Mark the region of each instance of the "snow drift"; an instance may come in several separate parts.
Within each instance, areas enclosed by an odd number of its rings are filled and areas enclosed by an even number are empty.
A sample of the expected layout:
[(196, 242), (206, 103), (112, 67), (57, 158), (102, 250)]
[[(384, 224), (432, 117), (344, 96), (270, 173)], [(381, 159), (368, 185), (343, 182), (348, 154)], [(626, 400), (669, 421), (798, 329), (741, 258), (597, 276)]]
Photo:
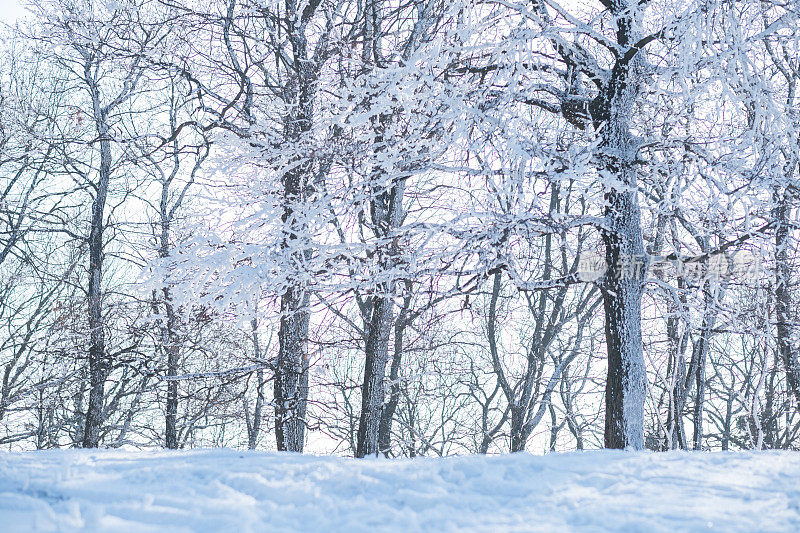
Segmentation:
[(364, 460), (226, 450), (200, 450), (183, 452), (55, 450), (40, 452), (0, 454), (0, 528), (4, 531), (167, 531), (171, 532), (240, 531), (647, 531), (795, 531), (800, 529), (800, 454), (781, 452), (743, 453), (639, 453), (602, 451), (534, 456), (526, 454), (397, 460), (370, 459)]

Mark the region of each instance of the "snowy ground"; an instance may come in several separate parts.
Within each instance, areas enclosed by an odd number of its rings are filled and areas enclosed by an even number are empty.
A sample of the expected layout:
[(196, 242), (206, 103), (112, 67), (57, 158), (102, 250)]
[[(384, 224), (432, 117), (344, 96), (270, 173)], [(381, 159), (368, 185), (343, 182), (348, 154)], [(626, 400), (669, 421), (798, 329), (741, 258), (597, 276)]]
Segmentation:
[(223, 531), (227, 532), (306, 531), (643, 531), (800, 531), (800, 454), (774, 453), (653, 454), (603, 451), (539, 456), (524, 455), (387, 461), (212, 450), (170, 453), (163, 451), (144, 452), (59, 450), (43, 452), (0, 454), (0, 532), (35, 531)]

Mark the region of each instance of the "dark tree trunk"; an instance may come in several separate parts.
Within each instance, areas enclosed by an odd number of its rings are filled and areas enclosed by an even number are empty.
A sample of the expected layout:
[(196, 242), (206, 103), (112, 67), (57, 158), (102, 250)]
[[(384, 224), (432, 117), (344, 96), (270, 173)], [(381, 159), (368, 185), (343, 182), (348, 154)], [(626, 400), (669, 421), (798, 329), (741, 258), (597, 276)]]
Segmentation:
[[(711, 338), (711, 331), (714, 326), (716, 315), (714, 311), (709, 308), (713, 305), (713, 300), (707, 293), (706, 300), (706, 307), (704, 320), (701, 331), (700, 337), (695, 348), (697, 352), (696, 359), (697, 363), (694, 370), (694, 377), (696, 392), (693, 419), (694, 426), (693, 441), (693, 447), (696, 451), (702, 449), (703, 443), (703, 423), (705, 392), (705, 372), (707, 355), (709, 350), (709, 345)], [(711, 287), (707, 286), (707, 290), (711, 290)]]
[[(385, 396), (385, 374), (389, 356), (389, 345), (393, 321), (395, 281), (388, 281), (378, 285), (371, 302), (369, 318), (365, 325), (365, 359), (364, 380), (362, 386), (362, 405), (357, 436), (356, 457), (375, 455), (381, 451), (380, 438)], [(386, 187), (382, 182), (387, 175), (378, 162), (370, 172), (368, 185), (373, 194), (370, 203), (372, 229), (378, 243), (375, 252), (381, 271), (390, 275), (392, 269), (396, 266), (399, 253), (399, 245), (397, 237), (390, 234), (402, 224), (403, 214), (402, 204), (406, 182), (401, 180)], [(382, 27), (382, 1), (371, 0), (365, 3), (363, 63), (370, 70), (381, 63), (380, 42)], [(373, 120), (375, 155), (379, 155), (385, 150), (383, 133), (391, 117), (380, 115)], [(388, 436), (384, 427), (384, 437)]]
[(254, 408), (253, 419), (249, 428), (248, 429), (248, 450), (255, 450), (256, 448), (261, 425), (261, 421), (263, 416), (264, 388), (264, 376), (263, 370), (259, 369), (256, 373), (257, 384), (256, 389), (256, 400)]
[(174, 379), (178, 374), (179, 346), (176, 331), (176, 318), (173, 307), (170, 301), (169, 291), (165, 287), (163, 291), (165, 299), (165, 306), (167, 318), (162, 337), (163, 347), (167, 356), (167, 377), (172, 379), (167, 380), (166, 416), (165, 423), (165, 444), (168, 449), (178, 449), (177, 423), (178, 403), (178, 381)]
[(400, 400), (400, 392), (399, 373), (402, 361), (404, 336), (405, 330), (408, 325), (407, 320), (410, 302), (410, 284), (405, 284), (409, 292), (404, 299), (403, 306), (394, 324), (394, 351), (389, 374), (390, 387), (389, 396), (381, 413), (379, 432), (379, 450), (387, 456), (391, 447), (391, 435), (394, 416)]
[(777, 326), (776, 331), (776, 341), (779, 354), (785, 370), (789, 387), (796, 400), (798, 406), (800, 406), (800, 361), (797, 354), (797, 349), (792, 343), (792, 328), (794, 323), (790, 285), (793, 273), (789, 258), (788, 249), (790, 242), (789, 232), (792, 221), (790, 221), (791, 208), (789, 191), (776, 192), (774, 196), (775, 206), (773, 210), (773, 219), (776, 223), (775, 236), (775, 299)]
[(686, 381), (686, 371), (684, 357), (688, 341), (687, 333), (680, 334), (678, 328), (680, 320), (677, 316), (670, 316), (667, 320), (667, 331), (670, 349), (670, 368), (674, 381), (669, 401), (669, 409), (666, 427), (668, 437), (665, 449), (686, 449), (687, 447), (683, 423), (683, 412), (686, 395), (684, 390)]
[[(162, 355), (166, 355), (167, 371), (167, 388), (165, 416), (165, 446), (169, 449), (177, 449), (179, 445), (177, 422), (179, 402), (178, 395), (178, 375), (182, 345), (180, 334), (180, 322), (173, 303), (169, 288), (166, 284), (162, 289), (165, 316), (166, 320), (161, 323), (161, 345)], [(171, 174), (167, 177), (162, 176), (159, 210), (160, 220), (160, 238), (159, 255), (163, 260), (170, 256), (171, 245), (170, 241), (171, 233), (171, 222), (176, 211), (180, 206), (184, 194), (193, 180), (194, 174), (204, 157), (198, 159), (191, 174), (192, 178), (186, 185), (171, 208), (170, 205), (170, 186), (180, 170), (179, 147), (178, 140), (174, 139), (172, 148), (173, 166)], [(170, 120), (172, 131), (176, 131), (174, 108), (170, 113)]]
[[(302, 452), (304, 445), (308, 391), (308, 339), (310, 315), (310, 295), (304, 282), (293, 278), (281, 297), (281, 317), (278, 335), (279, 351), (275, 366), (274, 393), (276, 442), (278, 451)], [(304, 26), (296, 26), (297, 20), (286, 20), (289, 27), (288, 35), (295, 57), (296, 78), (285, 85), (283, 99), (289, 110), (283, 121), (284, 138), (287, 143), (300, 143), (311, 130), (315, 92), (316, 74), (309, 59)], [(309, 259), (312, 253), (305, 241), (307, 225), (297, 217), (298, 209), (303, 209), (314, 187), (311, 177), (313, 169), (311, 161), (300, 154), (294, 164), (283, 176), (283, 210), (282, 217), (284, 237), (282, 245), (285, 252), (291, 256), (291, 264), (302, 265)]]
[(641, 301), (643, 293), (643, 272), (647, 264), (641, 229), (641, 217), (638, 199), (636, 172), (634, 166), (638, 149), (637, 141), (630, 130), (631, 117), (638, 92), (638, 51), (630, 47), (639, 40), (637, 9), (632, 2), (618, 2), (612, 8), (617, 27), (617, 44), (628, 52), (617, 58), (608, 80), (590, 106), (593, 124), (600, 133), (599, 159), (601, 177), (610, 182), (605, 185), (605, 220), (607, 227), (602, 233), (608, 270), (603, 285), (603, 295), (608, 363), (605, 403), (605, 447), (610, 448), (625, 448), (642, 449), (644, 445), (644, 406), (646, 390), (646, 377), (641, 334)]
[(84, 425), (84, 433), (82, 444), (83, 448), (94, 448), (99, 446), (105, 396), (104, 387), (110, 368), (110, 363), (107, 358), (105, 342), (105, 326), (103, 314), (103, 300), (102, 281), (104, 256), (103, 251), (104, 212), (111, 171), (111, 149), (108, 131), (106, 111), (100, 108), (98, 95), (94, 92), (94, 108), (100, 147), (100, 167), (94, 201), (92, 207), (91, 227), (88, 242), (89, 251), (88, 290), (88, 314), (90, 334), (89, 359), (89, 371), (90, 391)]
[(300, 288), (290, 288), (283, 295), (281, 301), (281, 316), (279, 332), (279, 352), (275, 367), (274, 393), (276, 442), (278, 451), (302, 452), (304, 447), (305, 425), (308, 391), (308, 363), (307, 346), (309, 326), (309, 294)]
[[(644, 362), (641, 341), (641, 322), (640, 309), (642, 292), (639, 279), (612, 279), (604, 288), (604, 304), (606, 319), (605, 327), (608, 358), (608, 365), (606, 391), (605, 432), (605, 447), (621, 449), (628, 448), (639, 449), (643, 448), (643, 410), (646, 388)], [(609, 265), (613, 268), (621, 263), (621, 257), (616, 239), (607, 239)]]
[(557, 417), (554, 406), (551, 403), (548, 407), (551, 419), (550, 439), (549, 448), (550, 452), (555, 451), (557, 442), (558, 434), (562, 426), (557, 423)]
[[(169, 449), (178, 449), (177, 424), (178, 400), (178, 382), (174, 379), (178, 373), (179, 346), (176, 332), (177, 320), (171, 300), (169, 289), (165, 286), (162, 290), (166, 317), (166, 323), (162, 324), (161, 331), (161, 348), (166, 355), (167, 363), (167, 390), (165, 416), (165, 446)], [(168, 183), (164, 182), (162, 186), (160, 208), (161, 230), (159, 254), (161, 258), (169, 257), (169, 244), (170, 222), (167, 202), (169, 197), (169, 190)]]
[[(252, 420), (247, 418), (248, 440), (248, 449), (253, 450), (256, 448), (258, 438), (261, 427), (261, 422), (263, 414), (264, 394), (264, 374), (263, 369), (259, 368), (256, 372), (256, 397)], [(259, 362), (262, 358), (261, 348), (258, 337), (258, 321), (255, 317), (251, 322), (252, 334), (252, 339), (254, 350), (254, 359)]]
[(524, 430), (525, 409), (518, 404), (514, 404), (511, 408), (511, 427), (510, 450), (513, 453), (524, 451), (527, 441), (527, 436)]
[(729, 449), (732, 436), (733, 416), (733, 408), (734, 394), (729, 391), (726, 400), (725, 417), (723, 422), (721, 447), (723, 451), (728, 451)]
[(362, 403), (357, 440), (356, 457), (365, 457), (369, 455), (375, 455), (379, 453), (379, 432), (385, 392), (384, 384), (386, 365), (388, 361), (388, 349), (393, 313), (393, 302), (391, 298), (380, 296), (376, 296), (373, 301), (371, 318), (367, 332), (365, 351), (366, 356), (364, 378), (362, 389)]
[[(279, 451), (302, 452), (304, 447), (305, 423), (308, 393), (308, 339), (310, 315), (310, 295), (302, 283), (287, 287), (281, 298), (281, 317), (278, 335), (279, 351), (275, 366), (274, 394), (276, 443)], [(297, 241), (302, 238), (305, 227), (295, 217), (295, 208), (305, 200), (309, 167), (302, 164), (284, 175), (284, 211), (282, 217), (286, 234), (283, 246), (287, 253), (295, 255), (295, 263), (302, 264), (310, 253), (309, 249), (289, 251), (297, 246)], [(310, 130), (310, 101), (306, 101), (303, 114), (287, 118), (288, 139), (298, 140), (301, 134)]]

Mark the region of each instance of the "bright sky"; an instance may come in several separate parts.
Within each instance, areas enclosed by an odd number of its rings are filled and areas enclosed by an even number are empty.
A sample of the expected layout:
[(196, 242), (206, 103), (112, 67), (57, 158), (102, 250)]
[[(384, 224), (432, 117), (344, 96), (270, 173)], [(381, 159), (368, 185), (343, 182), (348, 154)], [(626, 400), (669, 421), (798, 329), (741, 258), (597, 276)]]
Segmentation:
[(18, 18), (25, 14), (25, 10), (22, 5), (22, 0), (0, 0), (0, 22), (13, 23)]

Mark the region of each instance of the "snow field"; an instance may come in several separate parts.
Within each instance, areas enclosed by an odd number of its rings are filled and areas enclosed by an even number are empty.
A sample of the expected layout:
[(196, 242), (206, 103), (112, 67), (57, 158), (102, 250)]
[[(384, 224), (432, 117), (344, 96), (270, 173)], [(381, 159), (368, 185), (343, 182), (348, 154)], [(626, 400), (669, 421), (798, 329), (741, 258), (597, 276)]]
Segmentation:
[(708, 453), (666, 453), (598, 451), (536, 456), (525, 454), (483, 457), (475, 456), (405, 460), (370, 459), (366, 460), (227, 450), (162, 451), (56, 450), (0, 454), (0, 531), (11, 533), (32, 531), (187, 532), (345, 531), (350, 532), (405, 531), (623, 531), (627, 532), (726, 531), (800, 531), (800, 454), (786, 452)]

